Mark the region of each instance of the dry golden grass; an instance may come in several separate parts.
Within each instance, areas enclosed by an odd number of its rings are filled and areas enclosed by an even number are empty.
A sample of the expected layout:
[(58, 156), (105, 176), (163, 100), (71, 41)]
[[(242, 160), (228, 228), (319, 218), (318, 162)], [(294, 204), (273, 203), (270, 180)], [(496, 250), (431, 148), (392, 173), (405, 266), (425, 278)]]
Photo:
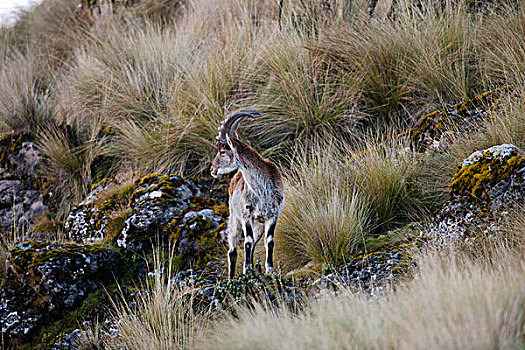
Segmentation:
[(524, 285), (525, 267), (523, 247), (511, 248), (507, 245), (493, 244), (491, 257), (474, 258), (456, 251), (431, 251), (419, 257), (416, 278), (399, 286), (388, 294), (373, 298), (348, 292), (336, 298), (327, 298), (312, 302), (300, 315), (292, 314), (285, 309), (277, 309), (261, 305), (252, 310), (242, 309), (238, 318), (230, 318), (217, 324), (198, 347), (210, 349), (266, 349), (270, 348), (303, 349), (432, 349), (515, 349), (524, 347), (524, 330), (525, 320), (523, 310), (525, 299)]
[[(205, 171), (214, 152), (213, 145), (217, 127), (226, 113), (242, 108), (260, 109), (265, 117), (243, 124), (240, 134), (264, 153), (275, 158), (288, 157), (300, 148), (314, 146), (317, 139), (333, 137), (353, 141), (360, 139), (364, 132), (380, 133), (384, 130), (409, 124), (420, 110), (465, 98), (494, 84), (513, 83), (507, 76), (518, 77), (521, 70), (519, 30), (523, 11), (504, 10), (473, 13), (469, 3), (454, 1), (442, 7), (426, 0), (421, 8), (408, 1), (398, 1), (395, 21), (385, 17), (386, 6), (369, 18), (366, 1), (339, 2), (285, 1), (279, 22), (278, 1), (237, 0), (145, 2), (134, 10), (109, 12), (97, 19), (82, 17), (64, 0), (47, 0), (33, 11), (26, 12), (13, 29), (2, 33), (2, 65), (0, 85), (0, 118), (3, 133), (15, 129), (28, 129), (39, 134), (49, 122), (74, 124), (81, 130), (88, 130), (96, 117), (101, 120), (100, 128), (111, 133), (105, 145), (117, 164), (127, 170), (131, 165), (138, 174), (152, 171), (186, 173)], [(506, 43), (492, 50), (492, 42)], [(509, 25), (517, 30), (505, 31)]]
[(205, 317), (196, 313), (193, 308), (193, 297), (174, 287), (169, 281), (173, 277), (175, 272), (171, 260), (174, 254), (172, 249), (168, 254), (168, 262), (162, 261), (162, 255), (161, 248), (156, 248), (153, 254), (155, 275), (148, 278), (144, 284), (131, 300), (121, 293), (121, 300), (114, 300), (113, 316), (118, 323), (119, 336), (115, 339), (107, 338), (106, 345), (110, 348), (148, 349), (168, 350), (193, 348), (197, 339), (197, 335), (204, 330)]
[[(208, 169), (218, 125), (226, 113), (245, 107), (263, 111), (264, 118), (245, 122), (239, 130), (241, 136), (265, 154), (281, 160), (286, 166), (286, 205), (278, 226), (277, 249), (288, 270), (310, 262), (333, 263), (346, 259), (364, 239), (427, 217), (443, 199), (434, 182), (437, 177), (445, 188), (458, 163), (473, 151), (503, 143), (513, 143), (525, 149), (524, 113), (521, 93), (502, 110), (494, 113), (479, 130), (468, 136), (455, 135), (446, 154), (429, 156), (411, 154), (402, 144), (383, 141), (384, 130), (405, 128), (423, 110), (472, 97), (475, 93), (502, 85), (521, 86), (525, 80), (525, 6), (506, 5), (475, 13), (472, 1), (398, 0), (394, 18), (385, 17), (389, 7), (377, 8), (371, 19), (366, 10), (369, 1), (338, 1), (286, 0), (280, 16), (278, 0), (239, 0), (145, 1), (131, 11), (110, 11), (99, 18), (78, 16), (75, 1), (45, 0), (41, 5), (23, 14), (13, 29), (0, 29), (0, 133), (23, 130), (34, 132), (45, 158), (42, 172), (55, 183), (60, 211), (56, 220), (64, 219), (71, 207), (82, 199), (92, 183), (119, 170), (122, 177), (152, 172), (198, 173)], [(240, 310), (240, 319), (225, 319), (215, 326), (216, 336), (200, 329), (207, 323), (192, 313), (191, 303), (166, 284), (164, 278), (151, 279), (133, 303), (116, 304), (115, 314), (121, 321), (121, 343), (105, 343), (107, 347), (150, 348), (341, 348), (523, 348), (524, 265), (523, 250), (488, 246), (472, 254), (451, 252), (421, 256), (419, 275), (390, 294), (373, 300), (347, 293), (340, 298), (313, 302), (302, 314), (294, 315), (262, 305), (253, 310)], [(513, 245), (523, 237), (523, 216), (505, 224)], [(8, 247), (24, 237), (14, 235), (0, 249), (0, 260), (4, 260)], [(111, 157), (112, 166), (98, 166), (101, 157)], [(206, 333), (206, 339), (197, 345), (197, 336)], [(94, 343), (106, 342), (93, 335)]]
[(31, 56), (25, 56), (18, 52), (14, 52), (8, 57), (7, 57), (0, 68), (0, 133), (23, 131), (38, 132), (52, 119), (53, 109), (53, 102), (50, 96), (49, 90), (51, 69), (44, 60)]
[(412, 112), (414, 104), (449, 102), (471, 97), (474, 91), (478, 91), (483, 88), (479, 81), (480, 73), (473, 64), (476, 60), (477, 36), (480, 24), (474, 20), (463, 5), (449, 5), (442, 11), (431, 6), (420, 8), (414, 3), (400, 0), (396, 14), (396, 21), (389, 21), (382, 18), (369, 19), (362, 16), (353, 22), (341, 22), (330, 28), (317, 39), (312, 41), (307, 45), (313, 53), (331, 62), (346, 75), (346, 79), (356, 86), (366, 105), (376, 115), (387, 122), (401, 112)]
[(255, 78), (255, 88), (250, 105), (264, 113), (264, 117), (254, 121), (250, 128), (253, 132), (248, 135), (255, 139), (266, 154), (288, 153), (300, 146), (313, 146), (318, 139), (337, 135), (338, 138), (350, 140), (356, 137), (361, 122), (367, 116), (356, 108), (356, 90), (333, 75), (332, 68), (322, 60), (314, 59), (303, 46), (300, 36), (286, 34), (275, 39), (279, 42), (265, 48), (263, 59)]
[(401, 224), (425, 219), (439, 207), (443, 200), (440, 196), (440, 192), (436, 185), (431, 168), (428, 164), (431, 160), (426, 156), (412, 152), (408, 147), (401, 142), (393, 141), (371, 141), (364, 142), (362, 147), (350, 152), (348, 160), (349, 174), (352, 184), (362, 195), (372, 214), (372, 230), (376, 232), (383, 232)]
[(333, 264), (344, 260), (350, 256), (357, 244), (365, 244), (366, 240), (377, 234), (384, 234), (390, 229), (398, 227), (415, 220), (423, 220), (436, 210), (443, 200), (440, 190), (436, 185), (432, 170), (427, 164), (431, 159), (411, 152), (400, 143), (369, 140), (362, 143), (359, 148), (352, 149), (355, 145), (336, 140), (328, 141), (318, 141), (314, 148), (303, 148), (285, 173), (285, 187), (286, 197), (285, 206), (277, 228), (277, 255), (286, 271), (301, 266), (309, 262)]
[(104, 137), (98, 138), (99, 124), (94, 120), (90, 130), (81, 130), (74, 126), (70, 127), (52, 125), (44, 130), (37, 139), (38, 146), (43, 153), (42, 171), (54, 186), (54, 200), (57, 206), (57, 220), (64, 220), (72, 208), (82, 200), (84, 195), (89, 192), (92, 184), (102, 178), (96, 176), (97, 169), (93, 168), (98, 157), (107, 154)]
[(493, 86), (499, 86), (508, 84), (512, 86), (521, 86), (525, 78), (525, 10), (522, 4), (518, 7), (511, 2), (498, 11), (494, 11), (488, 19), (479, 39), (480, 43), (477, 56), (484, 74), (485, 79)]

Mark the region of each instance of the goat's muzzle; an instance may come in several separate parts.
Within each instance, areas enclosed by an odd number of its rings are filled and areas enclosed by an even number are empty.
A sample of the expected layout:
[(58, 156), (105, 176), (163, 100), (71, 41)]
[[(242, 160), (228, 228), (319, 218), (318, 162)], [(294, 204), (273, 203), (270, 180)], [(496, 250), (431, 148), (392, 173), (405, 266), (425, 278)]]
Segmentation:
[(211, 167), (210, 172), (211, 176), (215, 178), (218, 178), (219, 177), (218, 170), (217, 168), (213, 167)]

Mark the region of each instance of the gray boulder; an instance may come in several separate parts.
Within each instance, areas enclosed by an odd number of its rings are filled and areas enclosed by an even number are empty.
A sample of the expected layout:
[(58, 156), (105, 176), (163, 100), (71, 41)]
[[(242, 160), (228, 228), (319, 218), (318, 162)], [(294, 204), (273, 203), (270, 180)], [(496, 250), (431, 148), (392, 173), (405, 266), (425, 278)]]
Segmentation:
[(437, 219), (430, 227), (426, 235), (439, 240), (463, 237), (468, 238), (480, 232), (489, 234), (498, 233), (498, 224), (509, 211), (523, 205), (525, 198), (525, 157), (519, 153), (515, 145), (503, 144), (475, 152), (467, 158), (458, 166), (458, 170), (451, 181), (448, 200), (443, 207)]
[(17, 244), (10, 250), (6, 261), (7, 275), (7, 280), (1, 291), (0, 298), (0, 320), (2, 327), (3, 338), (9, 341), (19, 341), (30, 337), (43, 325), (57, 318), (76, 307), (92, 292), (113, 281), (118, 272), (119, 258), (115, 252), (100, 246), (76, 244), (59, 244), (51, 243), (41, 240), (31, 239)]

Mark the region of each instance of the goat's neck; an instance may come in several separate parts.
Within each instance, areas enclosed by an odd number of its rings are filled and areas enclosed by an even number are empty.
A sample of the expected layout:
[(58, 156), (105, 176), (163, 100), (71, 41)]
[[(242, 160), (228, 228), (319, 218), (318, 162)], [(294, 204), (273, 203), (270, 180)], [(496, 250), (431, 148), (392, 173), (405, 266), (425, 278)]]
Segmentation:
[(262, 195), (264, 190), (267, 188), (265, 170), (265, 163), (262, 157), (251, 147), (239, 140), (236, 140), (235, 147), (233, 148), (236, 160), (245, 182), (251, 191), (258, 195)]

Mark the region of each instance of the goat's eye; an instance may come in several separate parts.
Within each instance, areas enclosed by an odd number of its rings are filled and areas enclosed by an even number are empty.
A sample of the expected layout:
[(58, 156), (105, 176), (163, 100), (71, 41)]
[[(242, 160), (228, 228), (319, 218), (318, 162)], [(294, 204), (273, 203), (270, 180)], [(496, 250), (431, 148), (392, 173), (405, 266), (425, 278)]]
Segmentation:
[(221, 151), (220, 154), (222, 156), (226, 155), (226, 151)]

